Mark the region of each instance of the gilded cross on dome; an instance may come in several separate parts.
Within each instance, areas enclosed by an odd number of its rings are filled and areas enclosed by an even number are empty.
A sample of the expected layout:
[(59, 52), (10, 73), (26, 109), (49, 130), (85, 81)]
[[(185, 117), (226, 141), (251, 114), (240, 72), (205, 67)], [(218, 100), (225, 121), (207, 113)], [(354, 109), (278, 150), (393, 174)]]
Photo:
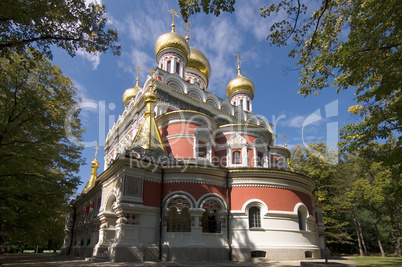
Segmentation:
[(242, 59), (239, 54), (236, 54), (235, 57), (237, 57), (238, 61), (238, 69), (237, 67), (238, 71), (238, 76), (241, 76), (240, 61), (241, 59), (242, 61)]
[(287, 143), (286, 139), (287, 137), (285, 133), (283, 136), (285, 140), (285, 148), (287, 148)]
[(171, 10), (167, 10), (171, 13), (172, 13), (173, 17), (172, 19), (172, 23), (171, 28), (172, 26), (172, 32), (175, 32), (175, 16), (179, 17), (178, 13), (173, 9), (169, 9)]
[(137, 70), (136, 87), (137, 86), (139, 86), (139, 72), (142, 71), (144, 71), (139, 67), (141, 66), (137, 66), (133, 68)]
[(151, 73), (151, 77), (152, 81), (150, 85), (151, 89), (151, 91), (155, 82), (154, 78), (154, 74), (156, 73), (154, 69), (150, 68), (151, 69), (146, 70)]
[(192, 28), (188, 22), (183, 22), (186, 26), (187, 28), (185, 32), (186, 34), (186, 38), (184, 38), (188, 41), (186, 42), (189, 42), (189, 28), (192, 29)]
[(142, 71), (144, 71), (139, 67), (141, 66), (137, 66), (133, 68), (137, 70), (137, 78), (139, 76), (139, 72)]
[(151, 68), (147, 70), (147, 71), (151, 73), (151, 78), (154, 79), (155, 70)]
[(95, 148), (96, 152), (95, 150), (95, 158), (97, 158), (98, 149), (101, 149), (97, 146), (96, 146), (92, 148)]

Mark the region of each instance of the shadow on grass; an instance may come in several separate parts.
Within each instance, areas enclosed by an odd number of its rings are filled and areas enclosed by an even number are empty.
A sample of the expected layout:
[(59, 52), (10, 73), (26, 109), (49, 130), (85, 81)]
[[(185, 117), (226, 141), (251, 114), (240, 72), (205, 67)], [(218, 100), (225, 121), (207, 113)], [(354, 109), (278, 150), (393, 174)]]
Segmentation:
[(393, 267), (402, 266), (402, 258), (400, 257), (376, 257), (364, 256), (366, 257), (361, 257), (351, 258), (349, 259), (358, 263), (358, 267), (372, 267), (376, 266), (385, 267)]

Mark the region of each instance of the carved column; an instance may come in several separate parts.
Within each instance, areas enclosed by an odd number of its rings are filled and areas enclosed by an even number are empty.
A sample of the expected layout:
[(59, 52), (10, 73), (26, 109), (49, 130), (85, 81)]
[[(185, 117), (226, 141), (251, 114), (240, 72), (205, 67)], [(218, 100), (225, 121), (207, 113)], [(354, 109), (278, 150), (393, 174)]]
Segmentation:
[(191, 208), (193, 209), (189, 209), (189, 211), (191, 222), (191, 245), (201, 245), (203, 244), (202, 239), (202, 231), (201, 218), (205, 210), (200, 208)]
[(108, 250), (108, 247), (114, 242), (115, 234), (114, 223), (115, 225), (116, 216), (114, 213), (110, 212), (102, 212), (97, 216), (100, 218), (101, 226), (100, 224), (99, 234), (99, 238), (98, 242), (95, 246), (93, 255), (96, 256), (104, 256), (103, 253)]

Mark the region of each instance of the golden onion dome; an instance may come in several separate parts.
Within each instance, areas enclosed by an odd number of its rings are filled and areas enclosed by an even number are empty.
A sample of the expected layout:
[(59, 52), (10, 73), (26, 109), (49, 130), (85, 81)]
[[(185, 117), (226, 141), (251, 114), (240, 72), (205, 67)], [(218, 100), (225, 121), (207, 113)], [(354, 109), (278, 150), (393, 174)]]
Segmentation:
[(251, 100), (252, 98), (253, 100), (255, 87), (253, 82), (248, 78), (247, 77), (243, 77), (239, 72), (238, 76), (235, 78), (231, 80), (227, 86), (226, 93), (228, 98), (235, 93), (240, 93), (242, 92), (250, 94)]
[(122, 101), (123, 99), (123, 104), (127, 101), (131, 100), (130, 99), (135, 97), (137, 93), (140, 88), (139, 89), (138, 83), (135, 87), (127, 89), (123, 94)]
[(91, 167), (94, 168), (98, 168), (99, 167), (99, 163), (96, 158), (91, 162)]
[(184, 37), (179, 34), (175, 32), (167, 32), (158, 37), (157, 42), (156, 40), (154, 51), (155, 51), (155, 55), (158, 61), (158, 55), (163, 49), (168, 48), (175, 48), (179, 50), (184, 53), (187, 58), (190, 53), (190, 50), (188, 42), (186, 41)]
[(188, 61), (187, 67), (191, 67), (198, 70), (199, 71), (204, 74), (208, 81), (211, 73), (211, 67), (209, 61), (205, 55), (199, 50), (193, 47), (190, 47), (190, 55)]
[(146, 93), (145, 96), (145, 102), (156, 102), (157, 100), (157, 98), (154, 92), (152, 91), (150, 91)]

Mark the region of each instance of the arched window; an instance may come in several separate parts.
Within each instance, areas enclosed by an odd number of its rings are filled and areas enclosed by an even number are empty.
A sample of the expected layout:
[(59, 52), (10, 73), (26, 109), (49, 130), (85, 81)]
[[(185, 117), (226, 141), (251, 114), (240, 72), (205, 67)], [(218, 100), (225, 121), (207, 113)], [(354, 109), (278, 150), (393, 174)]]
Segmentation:
[(237, 113), (235, 113), (235, 117), (242, 119), (242, 118), (241, 114)]
[(180, 63), (178, 62), (176, 62), (176, 73), (180, 74)]
[(190, 215), (187, 208), (183, 208), (181, 211), (177, 211), (177, 209), (172, 207), (169, 211), (167, 225), (167, 232), (190, 232), (191, 230), (190, 219)]
[(198, 141), (197, 149), (197, 153), (198, 157), (206, 157), (207, 151), (206, 143), (201, 141)]
[(263, 167), (263, 153), (259, 152), (257, 152), (257, 156), (256, 163), (257, 167)]
[(233, 151), (232, 156), (232, 163), (235, 164), (241, 164), (241, 155), (240, 151)]
[(260, 208), (255, 206), (254, 206), (249, 209), (249, 228), (261, 228), (261, 223)]
[(199, 100), (201, 100), (201, 98), (198, 94), (194, 92), (190, 92), (189, 95)]
[(240, 104), (239, 104), (242, 109), (243, 109), (243, 99), (241, 99), (240, 102)]
[(306, 231), (306, 211), (305, 213), (304, 209), (300, 208), (298, 210), (298, 218), (299, 230), (304, 231)]
[(177, 84), (175, 82), (172, 82), (168, 83), (168, 85), (180, 91), (183, 91), (181, 87)]
[(223, 111), (230, 114), (230, 110), (226, 107), (222, 107), (222, 111)]
[(209, 215), (206, 210), (203, 214), (202, 219), (201, 217), (202, 232), (207, 233), (220, 233), (221, 231), (221, 226), (220, 222), (217, 221), (216, 218), (215, 214), (213, 214)]
[(167, 61), (167, 71), (170, 72), (171, 70), (171, 61), (169, 61), (171, 60)]
[(207, 104), (211, 105), (215, 107), (217, 107), (216, 103), (212, 100), (207, 100)]

